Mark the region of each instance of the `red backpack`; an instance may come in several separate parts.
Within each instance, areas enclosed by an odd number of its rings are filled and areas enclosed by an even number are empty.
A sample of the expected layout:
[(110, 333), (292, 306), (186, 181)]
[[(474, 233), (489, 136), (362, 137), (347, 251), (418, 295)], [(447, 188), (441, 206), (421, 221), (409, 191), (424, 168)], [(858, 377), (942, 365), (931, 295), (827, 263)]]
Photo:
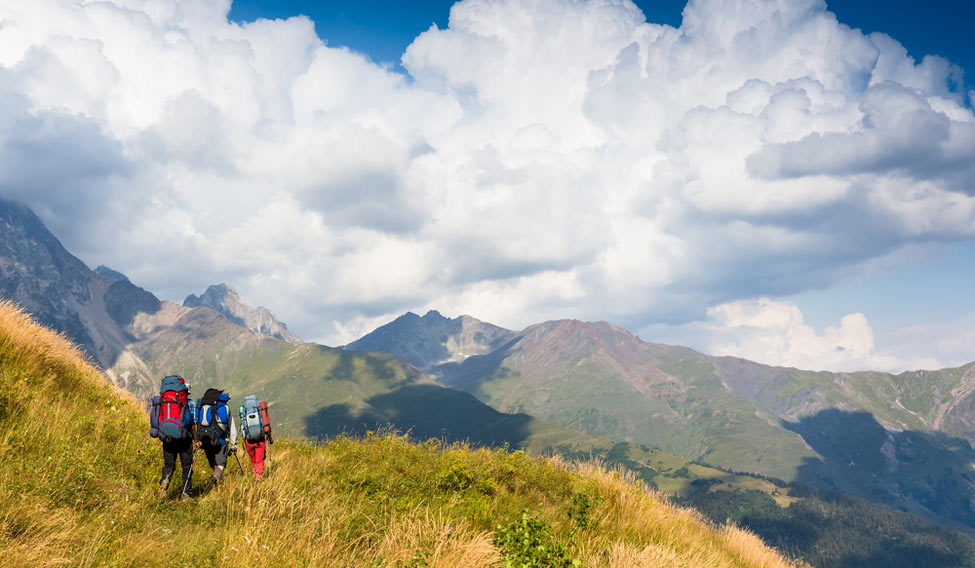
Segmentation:
[(160, 389), (160, 397), (158, 421), (159, 438), (166, 442), (187, 437), (189, 433), (189, 425), (193, 423), (184, 419), (187, 411), (188, 397), (188, 390), (182, 377), (176, 375), (164, 377)]
[(261, 422), (265, 438), (269, 443), (273, 443), (271, 428), (271, 423), (269, 417), (268, 406), (268, 402), (260, 402), (258, 406), (260, 411)]

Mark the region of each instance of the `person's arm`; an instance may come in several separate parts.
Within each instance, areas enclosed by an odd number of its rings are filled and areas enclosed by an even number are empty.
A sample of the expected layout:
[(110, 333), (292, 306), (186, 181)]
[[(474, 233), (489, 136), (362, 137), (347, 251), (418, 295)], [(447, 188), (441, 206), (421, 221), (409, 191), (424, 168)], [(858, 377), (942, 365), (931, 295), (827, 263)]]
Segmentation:
[(196, 410), (196, 406), (193, 399), (189, 399), (187, 404), (188, 412), (189, 416), (188, 417), (189, 423), (188, 428), (194, 441), (197, 440)]
[(237, 430), (235, 426), (235, 421), (232, 413), (229, 407), (228, 408), (229, 430), (230, 444), (232, 448), (236, 448), (238, 439)]

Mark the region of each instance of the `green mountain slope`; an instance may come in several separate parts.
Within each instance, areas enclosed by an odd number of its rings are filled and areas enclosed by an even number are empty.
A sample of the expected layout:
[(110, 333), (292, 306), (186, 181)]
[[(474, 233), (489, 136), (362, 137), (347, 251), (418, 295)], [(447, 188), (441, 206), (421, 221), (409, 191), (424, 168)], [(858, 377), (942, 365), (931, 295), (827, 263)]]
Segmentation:
[[(557, 321), (529, 327), (501, 350), (435, 369), (442, 384), (467, 391), (503, 412), (524, 412), (588, 434), (656, 446), (685, 457), (736, 470), (754, 472), (839, 490), (927, 516), (948, 526), (972, 530), (975, 525), (975, 507), (969, 497), (975, 489), (974, 452), (968, 442), (970, 386), (975, 379), (975, 366), (896, 375), (877, 373), (820, 373), (770, 367), (732, 358), (713, 358), (686, 348), (647, 343), (610, 324)], [(933, 430), (939, 428), (962, 437)]]
[(787, 479), (802, 465), (803, 460), (817, 455), (804, 444), (800, 436), (781, 427), (776, 416), (757, 407), (751, 400), (724, 387), (709, 358), (690, 349), (639, 342), (626, 331), (604, 323), (589, 324), (569, 320), (531, 326), (506, 348), (486, 356), (470, 358), (459, 364), (438, 367), (441, 384), (469, 391), (497, 409), (508, 412), (525, 412), (589, 434), (657, 446), (690, 459), (703, 459), (740, 471), (752, 471)]

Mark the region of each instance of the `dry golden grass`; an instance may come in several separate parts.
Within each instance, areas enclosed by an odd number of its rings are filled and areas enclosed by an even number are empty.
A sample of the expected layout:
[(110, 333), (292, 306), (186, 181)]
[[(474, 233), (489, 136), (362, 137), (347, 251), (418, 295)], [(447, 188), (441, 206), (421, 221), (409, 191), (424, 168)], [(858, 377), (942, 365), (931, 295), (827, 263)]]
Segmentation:
[[(608, 471), (599, 464), (576, 464), (492, 450), (410, 443), (403, 437), (383, 434), (360, 441), (340, 438), (322, 447), (306, 441), (280, 441), (273, 448), (271, 470), (261, 483), (252, 479), (245, 459), (241, 476), (232, 457), (226, 483), (217, 491), (205, 491), (209, 470), (200, 459), (194, 478), (201, 496), (185, 503), (156, 496), (161, 457), (159, 443), (146, 437), (148, 425), (144, 410), (132, 397), (109, 385), (67, 339), (37, 325), (9, 302), (0, 302), (0, 454), (0, 562), (5, 566), (295, 566), (419, 568), (472, 568), (502, 566), (502, 555), (494, 543), (494, 531), (528, 509), (541, 516), (572, 557), (591, 567), (786, 567), (790, 564), (752, 535), (735, 527), (712, 527), (693, 511), (672, 507), (626, 472)], [(600, 497), (592, 514), (599, 527), (576, 530), (565, 511), (570, 496), (583, 491)]]
[(587, 564), (613, 566), (647, 566), (714, 567), (753, 566), (767, 568), (787, 568), (798, 564), (787, 560), (752, 534), (735, 526), (712, 527), (695, 509), (676, 507), (666, 503), (665, 497), (636, 479), (632, 472), (619, 469), (609, 471), (599, 463), (568, 464), (556, 458), (559, 465), (577, 472), (581, 477), (594, 481), (598, 489), (598, 493), (604, 500), (598, 520), (602, 529), (588, 546)]
[(440, 514), (435, 514), (423, 507), (418, 507), (401, 518), (393, 514), (387, 531), (369, 556), (380, 557), (390, 562), (406, 563), (412, 561), (417, 551), (426, 551), (428, 555), (425, 559), (432, 568), (477, 568), (495, 565), (502, 559), (492, 543), (492, 533), (472, 530), (465, 522), (456, 523), (446, 519)]

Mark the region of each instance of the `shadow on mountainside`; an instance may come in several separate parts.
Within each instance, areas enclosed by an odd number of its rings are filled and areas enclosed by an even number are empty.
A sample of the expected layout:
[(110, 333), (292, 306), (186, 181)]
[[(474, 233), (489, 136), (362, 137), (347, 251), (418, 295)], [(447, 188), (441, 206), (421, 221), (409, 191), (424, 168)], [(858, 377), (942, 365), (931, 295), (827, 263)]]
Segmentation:
[(675, 500), (678, 504), (692, 506), (716, 523), (732, 522), (752, 531), (767, 544), (793, 557), (800, 558), (819, 568), (889, 567), (896, 568), (975, 566), (975, 541), (959, 532), (938, 526), (917, 516), (862, 499), (796, 483), (790, 484), (787, 494), (797, 499), (787, 506), (781, 507), (770, 494), (754, 490), (710, 490), (709, 483), (699, 483), (686, 495)]
[(431, 371), (437, 376), (438, 382), (449, 387), (469, 392), (478, 392), (483, 381), (508, 378), (512, 372), (508, 369), (501, 366), (510, 353), (509, 349), (518, 342), (520, 338), (516, 337), (494, 351), (485, 355), (478, 355), (469, 357), (459, 363), (454, 362), (442, 364), (434, 367)]
[(369, 398), (362, 409), (354, 409), (351, 405), (337, 404), (322, 408), (305, 418), (305, 434), (312, 437), (328, 437), (343, 434), (358, 435), (383, 427), (390, 427), (410, 434), (415, 439), (439, 438), (447, 442), (466, 441), (475, 446), (499, 446), (507, 443), (516, 447), (522, 445), (531, 434), (535, 419), (527, 415), (501, 413), (480, 402), (470, 394), (433, 385), (405, 385), (391, 392)]
[(338, 361), (333, 368), (329, 371), (329, 375), (336, 379), (356, 381), (359, 372), (356, 368), (356, 364), (365, 365), (369, 367), (373, 376), (385, 382), (393, 382), (399, 379), (391, 362), (393, 357), (385, 354), (362, 352), (351, 352), (336, 348), (318, 345), (319, 350), (337, 355)]
[(140, 287), (136, 286), (127, 280), (118, 280), (110, 285), (103, 296), (103, 301), (108, 314), (123, 330), (132, 323), (139, 313), (145, 313), (151, 315), (156, 313), (161, 309), (162, 303), (156, 296)]
[(975, 490), (974, 451), (965, 440), (935, 432), (893, 431), (886, 429), (870, 413), (827, 409), (794, 423), (782, 422), (784, 427), (799, 434), (823, 459), (807, 459), (797, 472), (796, 481), (815, 486), (842, 491), (903, 510), (919, 513), (946, 525), (965, 530), (971, 535), (975, 530), (975, 506), (972, 495)]

